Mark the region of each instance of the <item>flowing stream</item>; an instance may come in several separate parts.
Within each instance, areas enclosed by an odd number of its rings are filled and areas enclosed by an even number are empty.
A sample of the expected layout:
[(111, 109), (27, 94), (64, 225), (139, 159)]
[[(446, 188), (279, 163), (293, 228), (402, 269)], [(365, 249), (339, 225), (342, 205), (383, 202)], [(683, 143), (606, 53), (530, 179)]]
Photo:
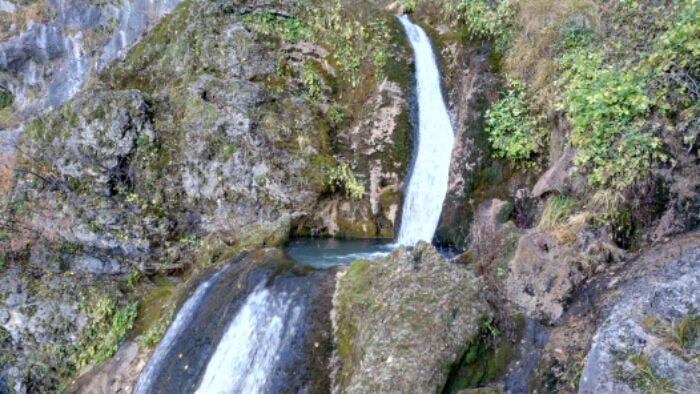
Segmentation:
[[(290, 381), (307, 373), (302, 361), (303, 343), (314, 320), (312, 302), (323, 282), (333, 274), (326, 268), (347, 264), (358, 258), (369, 258), (388, 253), (399, 244), (413, 245), (419, 241), (431, 241), (437, 227), (447, 189), (450, 160), (454, 137), (440, 87), (440, 76), (430, 42), (424, 31), (405, 16), (399, 18), (414, 50), (415, 57), (419, 119), (413, 163), (403, 208), (402, 223), (396, 244), (366, 240), (294, 240), (282, 256), (251, 256), (248, 261), (254, 268), (246, 268), (245, 262), (237, 261), (201, 280), (180, 310), (139, 377), (133, 394), (188, 392), (203, 394), (234, 393), (266, 393), (293, 392)], [(312, 268), (302, 268), (297, 262)]]

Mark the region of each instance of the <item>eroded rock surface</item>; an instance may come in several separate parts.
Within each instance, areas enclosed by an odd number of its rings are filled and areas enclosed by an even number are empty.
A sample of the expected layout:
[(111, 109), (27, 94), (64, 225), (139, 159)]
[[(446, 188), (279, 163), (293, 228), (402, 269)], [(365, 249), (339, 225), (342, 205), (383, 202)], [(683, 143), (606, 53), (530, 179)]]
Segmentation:
[(357, 260), (339, 280), (337, 294), (334, 302), (338, 368), (335, 378), (335, 392), (360, 393), (378, 392), (415, 393), (439, 392), (445, 386), (452, 367), (458, 366), (470, 344), (477, 340), (483, 322), (491, 318), (491, 310), (481, 295), (482, 283), (464, 266), (450, 263), (429, 244), (422, 242), (413, 248), (401, 247), (387, 256), (370, 261)]

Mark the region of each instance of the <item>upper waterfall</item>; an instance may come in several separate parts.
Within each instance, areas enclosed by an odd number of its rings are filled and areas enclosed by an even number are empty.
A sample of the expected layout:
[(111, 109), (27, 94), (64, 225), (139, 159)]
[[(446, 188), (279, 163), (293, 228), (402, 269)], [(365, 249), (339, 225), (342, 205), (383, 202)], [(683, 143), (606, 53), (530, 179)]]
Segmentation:
[(434, 235), (441, 214), (443, 202), (447, 191), (451, 155), (454, 143), (454, 134), (441, 90), (439, 70), (436, 63), (431, 44), (425, 32), (420, 27), (413, 24), (406, 16), (398, 18), (404, 27), (414, 52), (416, 73), (419, 117), (419, 126), (417, 136), (416, 152), (403, 207), (402, 222), (397, 240), (399, 244), (412, 245), (421, 240), (430, 242)]

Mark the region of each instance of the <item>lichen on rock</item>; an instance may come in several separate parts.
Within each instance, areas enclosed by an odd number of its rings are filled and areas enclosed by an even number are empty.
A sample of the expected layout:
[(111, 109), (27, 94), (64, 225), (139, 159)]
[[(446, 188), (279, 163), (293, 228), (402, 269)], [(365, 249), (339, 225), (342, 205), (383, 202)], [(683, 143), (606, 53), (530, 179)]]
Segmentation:
[(379, 392), (405, 393), (424, 392), (441, 392), (453, 367), (459, 364), (470, 345), (478, 340), (483, 323), (490, 320), (492, 312), (481, 294), (483, 284), (465, 267), (449, 262), (427, 243), (422, 242), (411, 248), (401, 247), (387, 256), (370, 261), (360, 260), (353, 263), (348, 270), (339, 277), (337, 293), (334, 302), (337, 354), (334, 391), (352, 393)]

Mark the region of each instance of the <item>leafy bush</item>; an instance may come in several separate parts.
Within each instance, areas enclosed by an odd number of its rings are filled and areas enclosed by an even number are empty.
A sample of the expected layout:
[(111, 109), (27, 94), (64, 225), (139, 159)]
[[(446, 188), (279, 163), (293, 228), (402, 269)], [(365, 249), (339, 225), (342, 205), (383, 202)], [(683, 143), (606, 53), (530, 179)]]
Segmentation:
[(561, 99), (558, 108), (565, 111), (571, 124), (571, 142), (579, 151), (574, 161), (576, 168), (590, 170), (588, 178), (590, 184), (597, 187), (611, 187), (618, 190), (626, 188), (639, 176), (648, 173), (653, 160), (663, 156), (657, 151), (662, 142), (650, 133), (642, 130), (644, 116), (649, 114), (652, 103), (645, 81), (652, 76), (648, 70), (638, 65), (624, 64), (610, 64), (601, 51), (589, 52), (583, 47), (566, 53), (560, 62), (565, 70), (557, 84), (562, 88)]
[[(514, 161), (529, 160), (533, 154), (541, 152), (545, 145), (546, 129), (540, 126), (543, 116), (534, 114), (529, 107), (527, 95), (519, 81), (511, 81), (511, 89), (506, 92), (502, 98), (494, 103), (491, 109), (487, 111), (486, 116), (488, 125), (486, 129), (489, 134), (489, 140), (492, 144), (495, 157), (504, 157)], [(533, 164), (530, 160), (527, 164)]]

